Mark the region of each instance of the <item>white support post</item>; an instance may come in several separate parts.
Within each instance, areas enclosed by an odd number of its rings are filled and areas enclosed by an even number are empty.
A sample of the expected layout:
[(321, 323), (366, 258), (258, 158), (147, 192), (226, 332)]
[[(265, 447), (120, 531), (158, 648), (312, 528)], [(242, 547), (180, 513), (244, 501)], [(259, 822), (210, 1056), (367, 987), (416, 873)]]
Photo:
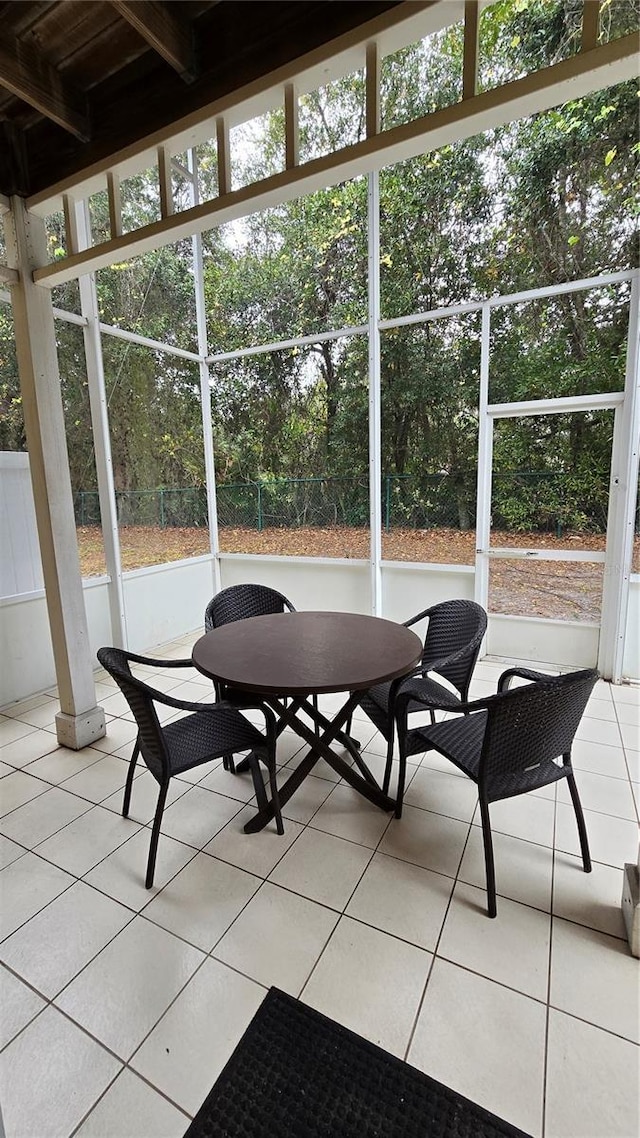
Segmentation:
[[(211, 409), (211, 391), (209, 366), (207, 361), (208, 351), (208, 342), (204, 285), (202, 236), (196, 233), (192, 239), (194, 284), (196, 312), (198, 348), (201, 359), (199, 364), (200, 374), (201, 406), (210, 546), (213, 559), (213, 590), (216, 594), (221, 587), (220, 565), (213, 433)], [(199, 204), (199, 196), (197, 172), (197, 152), (193, 149), (188, 152), (189, 169), (192, 176), (190, 189), (193, 206)]]
[(377, 171), (368, 174), (368, 348), (369, 370), (369, 458), (370, 560), (372, 614), (382, 616), (382, 599), (381, 560), (382, 555), (381, 470), (381, 395), (379, 322), (380, 318), (380, 221), (379, 175)]
[(65, 225), (65, 232), (67, 249), (69, 254), (73, 254), (79, 252), (81, 247), (77, 227), (75, 201), (71, 196), (65, 194), (63, 200), (63, 209)]
[(478, 0), (466, 0), (465, 5), (463, 62), (463, 100), (474, 98), (477, 92), (478, 51), (479, 35), (479, 5)]
[(228, 126), (224, 117), (220, 116), (216, 121), (217, 167), (218, 165), (218, 193), (220, 197), (230, 194), (231, 186), (229, 132)]
[(32, 271), (46, 261), (46, 236), (44, 222), (28, 213), (21, 198), (14, 196), (10, 214), (5, 222), (9, 255), (21, 277), (13, 288), (13, 308), (18, 362), (36, 516), (61, 711), (55, 716), (58, 742), (73, 749), (80, 749), (106, 734), (104, 710), (97, 705), (77, 543), (51, 295), (33, 282)]
[(171, 157), (167, 146), (159, 146), (157, 152), (157, 156), (161, 214), (161, 218), (165, 219), (173, 215), (174, 211)]
[[(106, 567), (110, 580), (108, 591), (110, 612), (112, 641), (115, 646), (128, 648), (122, 569), (109, 428), (98, 301), (94, 273), (79, 278), (81, 312), (86, 321), (83, 331), (91, 416), (103, 539)], [(87, 247), (90, 242), (90, 225), (87, 202), (80, 202), (76, 207), (77, 214), (76, 223), (81, 247)]]
[[(119, 175), (116, 171), (112, 170), (107, 172), (107, 183), (110, 227), (111, 239), (121, 236), (123, 231), (122, 221), (121, 187)], [(87, 243), (90, 244), (90, 238)]]
[(285, 166), (287, 170), (295, 168), (299, 163), (299, 107), (296, 87), (294, 83), (286, 83), (284, 91), (285, 123)]
[(377, 42), (373, 41), (366, 46), (366, 137), (370, 138), (379, 134), (381, 126), (380, 93), (380, 56)]
[(583, 0), (582, 23), (581, 52), (589, 51), (596, 48), (598, 43), (600, 7), (600, 0)]
[(616, 410), (612, 456), (605, 567), (603, 586), (601, 628), (598, 662), (598, 667), (604, 678), (616, 683), (621, 682), (628, 610), (630, 575), (632, 562), (640, 443), (640, 275), (636, 274), (632, 282), (629, 306), (629, 319), (624, 400), (622, 406)]
[(478, 462), (477, 485), (475, 587), (475, 601), (488, 609), (489, 577), (489, 561), (491, 504), (493, 438), (493, 420), (488, 411), (489, 364), (490, 346), (490, 323), (491, 311), (489, 303), (485, 302), (482, 307), (481, 358), (480, 369)]

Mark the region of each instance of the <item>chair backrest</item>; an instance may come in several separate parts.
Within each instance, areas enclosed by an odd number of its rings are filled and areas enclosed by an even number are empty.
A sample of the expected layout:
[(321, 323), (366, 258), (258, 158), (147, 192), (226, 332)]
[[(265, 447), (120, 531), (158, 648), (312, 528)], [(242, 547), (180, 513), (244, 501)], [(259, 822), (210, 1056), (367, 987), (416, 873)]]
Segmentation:
[(294, 607), (284, 595), (270, 587), (259, 584), (248, 583), (235, 585), (224, 589), (211, 599), (205, 611), (205, 630), (207, 631), (238, 620), (287, 611), (295, 611)]
[(570, 752), (573, 740), (598, 675), (596, 669), (586, 669), (536, 681), (514, 689), (498, 693), (487, 700), (487, 720), (479, 768), (479, 783), (484, 786), (489, 799), (513, 793), (519, 776), (525, 781), (527, 772), (535, 779), (534, 770), (541, 764), (548, 763)]
[(422, 665), (425, 672), (431, 670), (431, 663), (457, 653), (457, 658), (449, 664), (437, 668), (437, 673), (445, 677), (460, 693), (463, 701), (467, 699), (470, 682), (487, 624), (487, 615), (482, 606), (470, 600), (455, 599), (433, 606), (429, 612), (428, 625), (423, 650)]
[(154, 697), (160, 694), (143, 682), (132, 675), (130, 665), (131, 654), (121, 649), (113, 647), (103, 647), (98, 650), (98, 659), (107, 672), (114, 678), (128, 703), (136, 721), (138, 729), (138, 743), (143, 759), (153, 775), (159, 782), (163, 782), (169, 775), (170, 768), (161, 728), (153, 701)]

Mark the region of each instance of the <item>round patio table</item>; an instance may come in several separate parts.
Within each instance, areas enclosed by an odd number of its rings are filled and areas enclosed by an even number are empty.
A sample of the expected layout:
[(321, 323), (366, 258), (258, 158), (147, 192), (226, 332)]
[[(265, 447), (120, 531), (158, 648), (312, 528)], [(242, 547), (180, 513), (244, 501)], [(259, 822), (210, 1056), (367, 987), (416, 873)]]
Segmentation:
[[(192, 657), (195, 667), (210, 679), (217, 680), (240, 695), (243, 691), (257, 696), (276, 711), (282, 726), (290, 726), (311, 748), (280, 789), (281, 806), (285, 804), (321, 757), (348, 783), (381, 809), (392, 811), (396, 803), (384, 793), (366, 765), (354, 740), (342, 731), (366, 690), (380, 683), (392, 681), (411, 673), (421, 660), (422, 642), (410, 628), (382, 618), (341, 612), (302, 612), (272, 614), (236, 621), (206, 633), (194, 646)], [(342, 706), (330, 720), (308, 698), (318, 694), (349, 692)], [(273, 808), (264, 795), (259, 795), (258, 812), (245, 826), (246, 833), (262, 829), (273, 816)], [(338, 739), (354, 759), (353, 767), (331, 745)], [(300, 715), (301, 710), (313, 722), (313, 729)]]

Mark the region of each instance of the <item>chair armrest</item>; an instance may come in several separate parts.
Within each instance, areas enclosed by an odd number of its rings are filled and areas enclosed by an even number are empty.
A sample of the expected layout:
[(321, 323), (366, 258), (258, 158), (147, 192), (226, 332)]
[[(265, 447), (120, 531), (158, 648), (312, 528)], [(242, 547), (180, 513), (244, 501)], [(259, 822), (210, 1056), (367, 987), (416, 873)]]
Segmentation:
[(521, 678), (529, 680), (533, 682), (553, 678), (550, 674), (531, 669), (524, 667), (514, 667), (503, 672), (500, 677), (498, 683), (498, 692), (508, 691), (512, 678)]
[[(496, 699), (496, 694), (478, 700), (455, 703), (455, 715), (472, 713), (486, 709), (490, 702)], [(399, 725), (402, 717), (406, 722), (407, 716), (407, 709), (410, 702), (417, 702), (415, 695), (410, 692), (405, 693), (401, 690), (396, 697), (395, 706), (395, 718)], [(452, 710), (451, 704), (440, 704), (429, 701), (429, 708), (435, 711), (440, 710), (447, 712)]]
[(195, 670), (195, 666), (192, 659), (158, 659), (142, 656), (127, 652), (127, 656), (129, 660), (138, 663), (159, 668), (164, 667), (185, 667), (189, 666)]
[(431, 615), (435, 606), (431, 606), (411, 618), (403, 623), (403, 626), (410, 627)]
[(249, 699), (241, 708), (229, 701), (217, 701), (210, 703), (201, 703), (178, 699), (164, 692), (159, 691), (135, 677), (134, 682), (138, 688), (144, 691), (154, 702), (180, 710), (196, 713), (216, 713), (222, 710), (230, 710), (237, 713), (243, 710), (257, 710), (265, 717), (265, 728), (268, 740), (275, 739), (276, 721), (273, 711), (267, 706), (254, 698), (253, 700)]

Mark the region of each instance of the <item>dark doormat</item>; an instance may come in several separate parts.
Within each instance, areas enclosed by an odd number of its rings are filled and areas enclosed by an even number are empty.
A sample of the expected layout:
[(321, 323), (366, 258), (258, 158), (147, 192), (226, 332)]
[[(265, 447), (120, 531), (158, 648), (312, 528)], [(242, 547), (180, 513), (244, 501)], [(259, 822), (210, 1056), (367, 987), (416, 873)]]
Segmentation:
[(186, 1133), (184, 1138), (529, 1138), (521, 1131), (375, 1045), (272, 986)]

